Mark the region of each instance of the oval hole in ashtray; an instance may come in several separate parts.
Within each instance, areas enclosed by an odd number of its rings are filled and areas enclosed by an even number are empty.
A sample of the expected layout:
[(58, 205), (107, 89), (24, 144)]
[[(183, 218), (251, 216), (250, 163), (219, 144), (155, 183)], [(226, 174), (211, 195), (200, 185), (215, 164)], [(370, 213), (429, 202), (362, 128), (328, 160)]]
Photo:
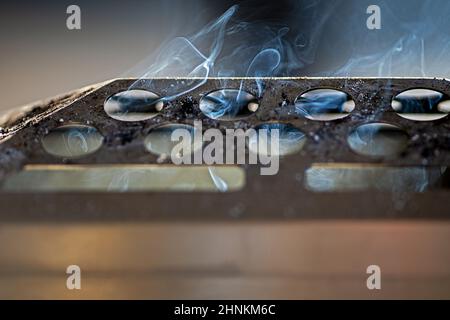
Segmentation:
[[(294, 154), (300, 151), (304, 146), (306, 142), (306, 137), (304, 133), (290, 124), (280, 123), (266, 123), (255, 127), (255, 133), (249, 136), (248, 147), (250, 152), (266, 156), (284, 156)], [(278, 151), (272, 150), (274, 146), (272, 144), (272, 138), (271, 134), (276, 131), (278, 131)]]
[(259, 106), (257, 98), (253, 95), (245, 91), (236, 89), (222, 89), (211, 92), (200, 99), (200, 109), (208, 118), (226, 121), (236, 120), (248, 117), (258, 110)]
[(158, 113), (164, 108), (164, 103), (158, 95), (152, 92), (144, 90), (127, 90), (113, 95), (107, 99), (104, 105), (104, 110), (111, 118), (122, 121), (141, 121), (150, 119), (158, 115)]
[(398, 115), (406, 119), (416, 121), (433, 121), (445, 118), (450, 111), (450, 98), (438, 91), (427, 89), (411, 89), (402, 92), (393, 98), (392, 103), (392, 108)]
[(103, 137), (96, 128), (85, 125), (71, 124), (56, 128), (42, 138), (41, 143), (45, 151), (52, 155), (64, 158), (76, 158), (85, 156), (93, 153), (101, 147), (103, 143)]
[[(197, 129), (191, 125), (183, 124), (166, 124), (155, 128), (148, 134), (144, 141), (145, 147), (148, 151), (158, 156), (170, 157), (172, 152), (173, 148), (180, 143), (180, 140), (172, 141), (172, 134), (177, 130), (183, 130), (185, 134), (185, 138), (190, 137), (190, 148), (191, 154), (202, 148), (203, 144), (201, 141), (197, 141), (194, 137), (195, 133)], [(182, 147), (185, 151), (189, 149), (188, 145), (186, 144), (186, 148)], [(184, 156), (181, 153), (179, 156), (180, 157)]]
[(314, 89), (304, 93), (297, 98), (295, 102), (295, 107), (296, 113), (311, 120), (322, 121), (330, 121), (342, 119), (350, 115), (350, 114), (355, 108), (355, 103), (351, 97), (351, 96), (344, 92), (333, 89)]
[(353, 151), (364, 156), (381, 157), (392, 157), (401, 154), (406, 149), (409, 138), (406, 132), (394, 125), (383, 123), (372, 123), (361, 125), (351, 132), (347, 139), (348, 144)]

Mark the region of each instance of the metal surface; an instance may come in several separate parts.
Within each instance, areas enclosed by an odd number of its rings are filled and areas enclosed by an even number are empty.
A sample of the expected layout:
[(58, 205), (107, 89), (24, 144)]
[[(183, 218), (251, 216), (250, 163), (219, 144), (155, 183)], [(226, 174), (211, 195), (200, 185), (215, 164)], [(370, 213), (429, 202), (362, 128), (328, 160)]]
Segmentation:
[[(390, 166), (438, 168), (450, 166), (450, 122), (447, 117), (436, 121), (419, 122), (406, 119), (395, 113), (391, 106), (391, 100), (402, 91), (413, 88), (428, 88), (450, 95), (450, 83), (443, 79), (363, 79), (269, 78), (262, 81), (264, 89), (260, 97), (258, 110), (246, 118), (231, 122), (209, 119), (199, 110), (198, 103), (203, 95), (221, 88), (241, 88), (258, 97), (260, 80), (237, 79), (210, 79), (196, 89), (169, 102), (157, 117), (144, 121), (126, 122), (113, 119), (105, 113), (103, 106), (108, 97), (130, 88), (151, 90), (162, 97), (170, 95), (169, 88), (182, 87), (190, 79), (116, 80), (80, 94), (36, 108), (23, 116), (7, 121), (2, 127), (0, 150), (0, 178), (4, 179), (26, 165), (77, 164), (159, 164), (162, 160), (145, 149), (144, 140), (150, 131), (157, 126), (168, 123), (192, 124), (195, 119), (202, 119), (203, 128), (251, 128), (263, 123), (272, 122), (290, 123), (307, 135), (307, 141), (301, 152), (281, 158), (279, 175), (262, 177), (258, 166), (244, 166), (246, 173), (246, 185), (241, 191), (225, 193), (172, 193), (156, 192), (94, 193), (22, 193), (0, 192), (0, 221), (68, 222), (73, 221), (108, 221), (199, 220), (204, 221), (245, 219), (254, 220), (324, 219), (357, 218), (372, 219), (395, 218), (449, 219), (450, 211), (445, 205), (450, 192), (442, 188), (420, 193), (372, 191), (320, 193), (309, 191), (305, 186), (305, 170), (317, 163), (373, 164)], [(405, 131), (410, 138), (405, 149), (399, 156), (381, 159), (360, 155), (351, 150), (347, 142), (348, 135), (358, 126), (374, 122), (381, 122), (395, 125)], [(97, 152), (78, 159), (61, 159), (46, 153), (41, 144), (41, 139), (50, 131), (62, 125), (76, 123), (93, 126), (104, 136), (104, 144)], [(313, 121), (300, 116), (295, 111), (294, 101), (300, 94), (315, 88), (338, 89), (349, 94), (355, 102), (355, 109), (348, 117), (334, 121)], [(448, 179), (443, 175), (443, 186)]]

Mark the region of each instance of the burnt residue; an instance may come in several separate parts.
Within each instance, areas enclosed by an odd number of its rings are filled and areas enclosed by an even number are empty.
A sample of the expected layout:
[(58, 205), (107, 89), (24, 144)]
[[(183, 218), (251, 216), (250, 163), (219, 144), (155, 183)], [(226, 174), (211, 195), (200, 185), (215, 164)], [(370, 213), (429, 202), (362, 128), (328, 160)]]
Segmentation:
[[(164, 109), (155, 118), (130, 124), (110, 118), (105, 114), (102, 103), (111, 95), (128, 89), (131, 85), (135, 85), (135, 80), (117, 80), (77, 100), (76, 96), (65, 97), (59, 101), (52, 101), (47, 105), (34, 108), (22, 118), (6, 125), (3, 129), (3, 137), (11, 136), (11, 144), (26, 148), (29, 152), (38, 151), (38, 145), (33, 141), (59, 125), (73, 123), (90, 124), (100, 131), (111, 146), (130, 143), (155, 126), (173, 122), (192, 124), (193, 120), (203, 120), (204, 129), (211, 127), (223, 130), (237, 127), (244, 128), (253, 127), (265, 122), (288, 122), (305, 132), (314, 142), (308, 152), (309, 156), (319, 160), (332, 151), (334, 158), (347, 161), (356, 160), (345, 146), (346, 136), (351, 129), (358, 125), (375, 121), (386, 122), (402, 127), (411, 136), (426, 137), (420, 133), (424, 130), (429, 134), (437, 133), (441, 136), (450, 125), (447, 119), (426, 123), (416, 123), (397, 116), (391, 107), (391, 99), (398, 93), (413, 87), (424, 87), (441, 91), (450, 95), (448, 82), (444, 80), (430, 79), (299, 79), (269, 79), (265, 81), (265, 90), (260, 98), (258, 111), (239, 121), (229, 122), (211, 119), (204, 116), (199, 109), (199, 101), (204, 94), (221, 88), (221, 81), (217, 79), (208, 80), (204, 85), (173, 100), (165, 102)], [(319, 88), (333, 88), (348, 93), (356, 103), (356, 109), (346, 118), (334, 121), (322, 122), (309, 120), (296, 113), (293, 101), (302, 93)], [(160, 93), (168, 87), (176, 87), (182, 79), (165, 79), (149, 80), (141, 79), (138, 86)], [(227, 81), (227, 88), (241, 88), (253, 94), (257, 95), (257, 85), (254, 79), (231, 79)], [(429, 149), (435, 148), (436, 144), (429, 139), (420, 138), (416, 144), (429, 144)], [(75, 101), (67, 107), (58, 109), (58, 105), (71, 100)], [(104, 155), (110, 158), (115, 156), (113, 148), (110, 155)], [(433, 152), (425, 152), (429, 157), (433, 158)], [(11, 130), (20, 130), (13, 135)], [(365, 160), (357, 157), (358, 162)], [(317, 145), (318, 140), (323, 144)]]
[(0, 181), (6, 177), (7, 175), (17, 171), (21, 168), (26, 158), (23, 152), (16, 149), (8, 148), (0, 148)]
[[(1, 129), (0, 136), (0, 141), (9, 135), (25, 127), (36, 125), (43, 119), (51, 114), (55, 111), (71, 104), (102, 86), (102, 83), (84, 88), (44, 101), (40, 102), (11, 111), (2, 117), (0, 125)], [(89, 99), (95, 99), (93, 94)]]
[[(374, 160), (361, 157), (351, 152), (346, 143), (347, 136), (352, 129), (361, 124), (373, 122), (384, 122), (396, 125), (403, 129), (412, 137), (416, 137), (417, 141), (411, 143), (412, 148), (406, 152), (407, 156), (389, 160), (397, 164), (435, 163), (450, 160), (444, 141), (450, 124), (447, 118), (435, 122), (419, 123), (403, 119), (394, 113), (391, 106), (391, 99), (400, 92), (412, 87), (424, 87), (450, 94), (449, 84), (446, 80), (430, 79), (314, 79), (302, 78), (278, 79), (265, 79), (265, 90), (258, 100), (259, 110), (238, 121), (222, 121), (207, 118), (199, 109), (199, 100), (207, 93), (221, 88), (221, 79), (209, 79), (204, 85), (165, 103), (163, 110), (155, 117), (146, 121), (126, 122), (112, 119), (103, 111), (103, 102), (112, 95), (137, 84), (134, 79), (114, 81), (77, 100), (74, 96), (61, 98), (61, 101), (51, 101), (48, 105), (33, 109), (21, 119), (9, 124), (4, 129), (3, 137), (11, 136), (6, 144), (13, 145), (24, 151), (30, 158), (48, 160), (45, 154), (40, 150), (39, 138), (60, 125), (74, 123), (88, 124), (97, 128), (105, 136), (106, 146), (92, 158), (100, 162), (103, 157), (109, 161), (117, 157), (117, 146), (130, 144), (141, 139), (154, 127), (167, 123), (183, 123), (192, 124), (194, 120), (202, 120), (204, 129), (213, 127), (222, 130), (229, 128), (251, 128), (265, 122), (278, 122), (289, 123), (299, 128), (309, 137), (301, 161), (305, 162), (305, 156), (311, 161), (325, 161), (331, 157), (336, 161), (372, 162)], [(315, 121), (306, 119), (297, 113), (293, 102), (301, 93), (320, 88), (338, 89), (348, 94), (355, 101), (356, 107), (347, 118), (331, 121)], [(172, 88), (179, 85), (183, 79), (140, 79), (138, 87), (162, 94), (168, 86)], [(256, 96), (259, 89), (254, 79), (228, 79), (227, 88), (240, 88)], [(58, 109), (58, 105), (76, 99), (70, 106)], [(427, 135), (437, 134), (439, 138), (429, 139)], [(10, 133), (12, 128), (19, 130), (15, 134)], [(140, 150), (144, 159), (144, 150)]]
[[(332, 162), (382, 164), (397, 166), (435, 166), (444, 167), (450, 165), (450, 121), (448, 117), (437, 121), (417, 122), (405, 119), (396, 114), (391, 107), (392, 97), (407, 89), (420, 87), (437, 90), (450, 96), (450, 83), (443, 79), (389, 79), (273, 78), (263, 80), (265, 90), (260, 97), (255, 79), (227, 79), (227, 88), (240, 88), (258, 97), (259, 108), (256, 112), (238, 121), (223, 121), (207, 118), (199, 109), (199, 101), (205, 94), (222, 88), (220, 79), (209, 79), (200, 87), (165, 103), (163, 110), (155, 117), (145, 121), (125, 122), (110, 118), (103, 109), (103, 102), (113, 94), (126, 90), (137, 83), (135, 79), (117, 80), (102, 86), (91, 92), (66, 97), (35, 108), (21, 118), (2, 126), (0, 149), (1, 178), (26, 164), (63, 164), (69, 161), (46, 154), (41, 145), (41, 139), (52, 130), (62, 125), (73, 123), (86, 124), (94, 127), (104, 136), (104, 144), (98, 151), (83, 158), (69, 160), (74, 164), (158, 164), (158, 158), (144, 149), (143, 141), (151, 130), (161, 125), (171, 123), (183, 123), (192, 125), (195, 120), (202, 120), (203, 129), (216, 128), (221, 130), (253, 128), (263, 123), (278, 122), (291, 124), (305, 134), (307, 141), (303, 149), (296, 154), (281, 158), (279, 175), (274, 177), (260, 177), (258, 169), (247, 167), (247, 186), (242, 192), (220, 195), (202, 194), (190, 195), (127, 195), (126, 202), (122, 196), (66, 195), (57, 198), (50, 195), (35, 195), (27, 200), (28, 206), (36, 205), (37, 201), (55, 201), (54, 206), (47, 205), (48, 212), (54, 212), (49, 216), (63, 218), (59, 212), (66, 202), (70, 203), (66, 211), (77, 217), (92, 218), (92, 214), (108, 218), (108, 212), (116, 219), (125, 219), (123, 214), (127, 204), (131, 213), (125, 218), (145, 219), (175, 212), (180, 206), (191, 211), (190, 216), (203, 217), (211, 212), (212, 205), (218, 217), (225, 217), (234, 204), (245, 201), (248, 205), (243, 217), (276, 217), (282, 203), (289, 203), (292, 208), (300, 212), (296, 217), (330, 217), (333, 211), (338, 218), (353, 215), (373, 217), (395, 217), (401, 213), (381, 195), (374, 201), (372, 193), (356, 198), (339, 195), (312, 195), (299, 186), (304, 171), (313, 163)], [(407, 133), (409, 140), (406, 150), (396, 157), (387, 159), (367, 157), (353, 152), (348, 146), (347, 137), (357, 126), (373, 122), (389, 123), (397, 126)], [(316, 88), (329, 88), (344, 91), (355, 101), (356, 107), (348, 117), (332, 121), (313, 121), (295, 113), (294, 100), (303, 93)], [(424, 197), (404, 207), (400, 212), (405, 216), (420, 216), (423, 205), (429, 205), (435, 217), (447, 217), (447, 212), (440, 212), (437, 206), (432, 210), (435, 201)], [(164, 97), (165, 88), (180, 85), (182, 79), (140, 79), (139, 87), (155, 92)], [(26, 203), (16, 203), (12, 211), (28, 212)], [(81, 196), (91, 203), (89, 208), (78, 200)], [(362, 213), (342, 200), (351, 201), (355, 207), (364, 208)], [(8, 196), (0, 193), (0, 200)], [(149, 210), (148, 201), (153, 203)]]

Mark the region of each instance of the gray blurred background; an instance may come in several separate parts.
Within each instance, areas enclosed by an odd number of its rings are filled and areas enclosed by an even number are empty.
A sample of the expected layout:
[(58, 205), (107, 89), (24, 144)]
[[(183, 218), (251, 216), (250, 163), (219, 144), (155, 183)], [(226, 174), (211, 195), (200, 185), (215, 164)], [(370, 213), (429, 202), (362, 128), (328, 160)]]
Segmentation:
[[(161, 45), (177, 36), (191, 35), (201, 30), (207, 23), (216, 19), (238, 1), (163, 1), (141, 0), (119, 1), (115, 0), (85, 1), (18, 0), (0, 3), (0, 38), (2, 45), (0, 52), (0, 90), (2, 98), (0, 112), (18, 106), (104, 80), (124, 76), (141, 76), (154, 61), (155, 53)], [(393, 0), (389, 1), (343, 0), (331, 1), (309, 0), (280, 0), (271, 2), (255, 1), (241, 1), (237, 12), (232, 18), (231, 26), (244, 22), (255, 27), (235, 36), (229, 43), (225, 37), (223, 53), (227, 55), (227, 66), (233, 68), (233, 50), (238, 45), (242, 48), (253, 46), (256, 51), (267, 46), (265, 37), (282, 30), (280, 50), (286, 49), (282, 55), (284, 67), (273, 73), (277, 75), (312, 76), (448, 76), (450, 68), (450, 18), (450, 0)], [(70, 31), (66, 28), (66, 8), (71, 4), (80, 5), (82, 12), (82, 30)], [(382, 30), (368, 30), (366, 26), (367, 8), (370, 4), (378, 4), (382, 11)], [(236, 69), (237, 75), (245, 75), (245, 68), (240, 67)]]

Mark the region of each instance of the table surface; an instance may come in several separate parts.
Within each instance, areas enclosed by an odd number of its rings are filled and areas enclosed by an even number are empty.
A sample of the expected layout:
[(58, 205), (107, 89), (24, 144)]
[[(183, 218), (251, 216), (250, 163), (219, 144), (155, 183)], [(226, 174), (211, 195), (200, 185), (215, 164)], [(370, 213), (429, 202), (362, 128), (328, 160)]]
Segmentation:
[[(78, 299), (178, 299), (310, 299), (320, 298), (341, 299), (450, 298), (450, 252), (448, 248), (450, 237), (450, 222), (376, 221), (359, 221), (339, 221), (272, 223), (208, 223), (78, 224), (1, 224), (0, 229), (0, 299), (45, 299), (49, 298)], [(66, 267), (77, 264), (81, 269), (81, 290), (67, 290), (66, 285)], [(382, 289), (373, 291), (368, 290), (366, 268), (371, 265), (378, 265), (381, 269)]]

